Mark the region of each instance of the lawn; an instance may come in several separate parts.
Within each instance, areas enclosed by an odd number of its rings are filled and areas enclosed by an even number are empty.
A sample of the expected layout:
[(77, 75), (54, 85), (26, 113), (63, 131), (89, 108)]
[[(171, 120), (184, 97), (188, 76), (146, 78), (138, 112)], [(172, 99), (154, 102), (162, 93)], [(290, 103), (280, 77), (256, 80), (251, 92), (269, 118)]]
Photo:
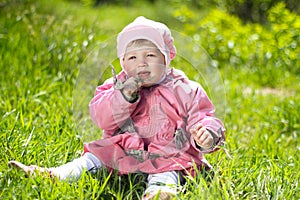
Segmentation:
[[(3, 1), (0, 5), (0, 93), (0, 149), (2, 153), (0, 159), (0, 199), (139, 199), (144, 190), (144, 177), (134, 174), (121, 177), (103, 170), (95, 175), (85, 174), (75, 184), (39, 176), (27, 178), (23, 172), (10, 168), (7, 164), (9, 160), (17, 160), (27, 164), (35, 164), (43, 166), (54, 166), (63, 164), (81, 155), (83, 143), (101, 136), (101, 131), (94, 127), (88, 117), (88, 104), (96, 85), (111, 75), (108, 64), (113, 63), (119, 71), (118, 61), (114, 55), (114, 40), (117, 33), (139, 14), (156, 20), (163, 19), (173, 31), (180, 31), (182, 24), (172, 14), (172, 10), (167, 5), (164, 12), (157, 12), (163, 8), (163, 0), (153, 5), (144, 2), (130, 6), (120, 6), (106, 5), (94, 8), (69, 1), (42, 1)], [(188, 52), (181, 51), (174, 65), (186, 69), (187, 75), (202, 83), (216, 104), (217, 112), (227, 128), (227, 140), (222, 150), (206, 156), (213, 166), (213, 176), (201, 173), (193, 179), (188, 179), (183, 191), (175, 199), (300, 199), (300, 160), (299, 152), (300, 116), (300, 79), (299, 74), (285, 70), (277, 71), (276, 75), (265, 70), (255, 74), (255, 69), (235, 68), (229, 65), (210, 69), (214, 76), (208, 75), (200, 68), (195, 68), (190, 60), (194, 51), (178, 41), (177, 48), (182, 48)], [(260, 84), (261, 77), (275, 81), (275, 85)], [(178, 35), (180, 41), (189, 40), (189, 36)], [(200, 48), (205, 58), (211, 61), (205, 50)]]

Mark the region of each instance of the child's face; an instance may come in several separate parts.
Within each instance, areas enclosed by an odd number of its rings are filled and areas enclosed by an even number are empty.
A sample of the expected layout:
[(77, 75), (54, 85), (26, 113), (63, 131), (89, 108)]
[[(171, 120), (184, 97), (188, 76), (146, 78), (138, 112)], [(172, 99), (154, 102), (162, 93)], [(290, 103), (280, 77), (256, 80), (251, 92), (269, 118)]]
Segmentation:
[(143, 84), (142, 87), (148, 87), (153, 85), (157, 83), (161, 80), (165, 73), (166, 69), (164, 56), (154, 44), (148, 42), (146, 43), (141, 43), (130, 45), (132, 46), (127, 47), (124, 57), (123, 67), (129, 78), (130, 77), (134, 77), (141, 80)]

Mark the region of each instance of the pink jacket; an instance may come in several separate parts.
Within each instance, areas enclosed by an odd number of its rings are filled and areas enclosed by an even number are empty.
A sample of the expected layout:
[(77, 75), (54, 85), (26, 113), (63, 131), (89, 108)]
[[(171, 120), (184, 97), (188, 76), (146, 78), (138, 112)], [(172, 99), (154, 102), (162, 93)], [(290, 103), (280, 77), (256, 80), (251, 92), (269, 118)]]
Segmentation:
[[(138, 100), (133, 103), (127, 102), (123, 97), (120, 91), (114, 88), (113, 80), (109, 79), (102, 85), (97, 88), (94, 97), (90, 103), (90, 115), (95, 124), (103, 130), (103, 139), (92, 142), (85, 145), (85, 150), (90, 152), (97, 156), (102, 163), (108, 167), (115, 169), (124, 174), (137, 172), (150, 173), (156, 173), (175, 170), (187, 170), (192, 169), (195, 165), (199, 167), (209, 167), (209, 163), (204, 159), (204, 154), (216, 151), (225, 139), (225, 129), (221, 121), (214, 116), (214, 107), (203, 88), (197, 83), (187, 79), (182, 71), (174, 69), (170, 69), (166, 77), (162, 83), (148, 88), (141, 88)], [(209, 130), (214, 131), (215, 146), (208, 150), (203, 150), (195, 144), (194, 140), (189, 132), (190, 128), (200, 122)], [(125, 79), (125, 73), (121, 72), (117, 78), (123, 82)]]

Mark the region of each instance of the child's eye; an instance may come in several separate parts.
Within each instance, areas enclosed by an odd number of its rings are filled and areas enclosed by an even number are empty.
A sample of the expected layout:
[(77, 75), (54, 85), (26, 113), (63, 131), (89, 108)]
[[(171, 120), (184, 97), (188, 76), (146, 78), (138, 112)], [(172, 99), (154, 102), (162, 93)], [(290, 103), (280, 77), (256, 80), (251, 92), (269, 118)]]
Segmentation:
[(155, 55), (156, 54), (148, 53), (147, 56), (150, 57), (154, 57)]
[(130, 60), (132, 60), (136, 58), (136, 56), (131, 56), (127, 59)]

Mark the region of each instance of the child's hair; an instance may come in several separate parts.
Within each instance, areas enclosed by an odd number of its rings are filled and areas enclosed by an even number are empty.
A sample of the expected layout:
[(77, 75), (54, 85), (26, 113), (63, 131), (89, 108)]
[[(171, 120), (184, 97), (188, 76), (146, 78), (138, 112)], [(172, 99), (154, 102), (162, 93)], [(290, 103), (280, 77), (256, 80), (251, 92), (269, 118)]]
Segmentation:
[(143, 45), (147, 45), (156, 47), (156, 45), (152, 42), (146, 39), (136, 39), (138, 40), (134, 40), (129, 43), (126, 48), (133, 46), (137, 46), (139, 47)]

